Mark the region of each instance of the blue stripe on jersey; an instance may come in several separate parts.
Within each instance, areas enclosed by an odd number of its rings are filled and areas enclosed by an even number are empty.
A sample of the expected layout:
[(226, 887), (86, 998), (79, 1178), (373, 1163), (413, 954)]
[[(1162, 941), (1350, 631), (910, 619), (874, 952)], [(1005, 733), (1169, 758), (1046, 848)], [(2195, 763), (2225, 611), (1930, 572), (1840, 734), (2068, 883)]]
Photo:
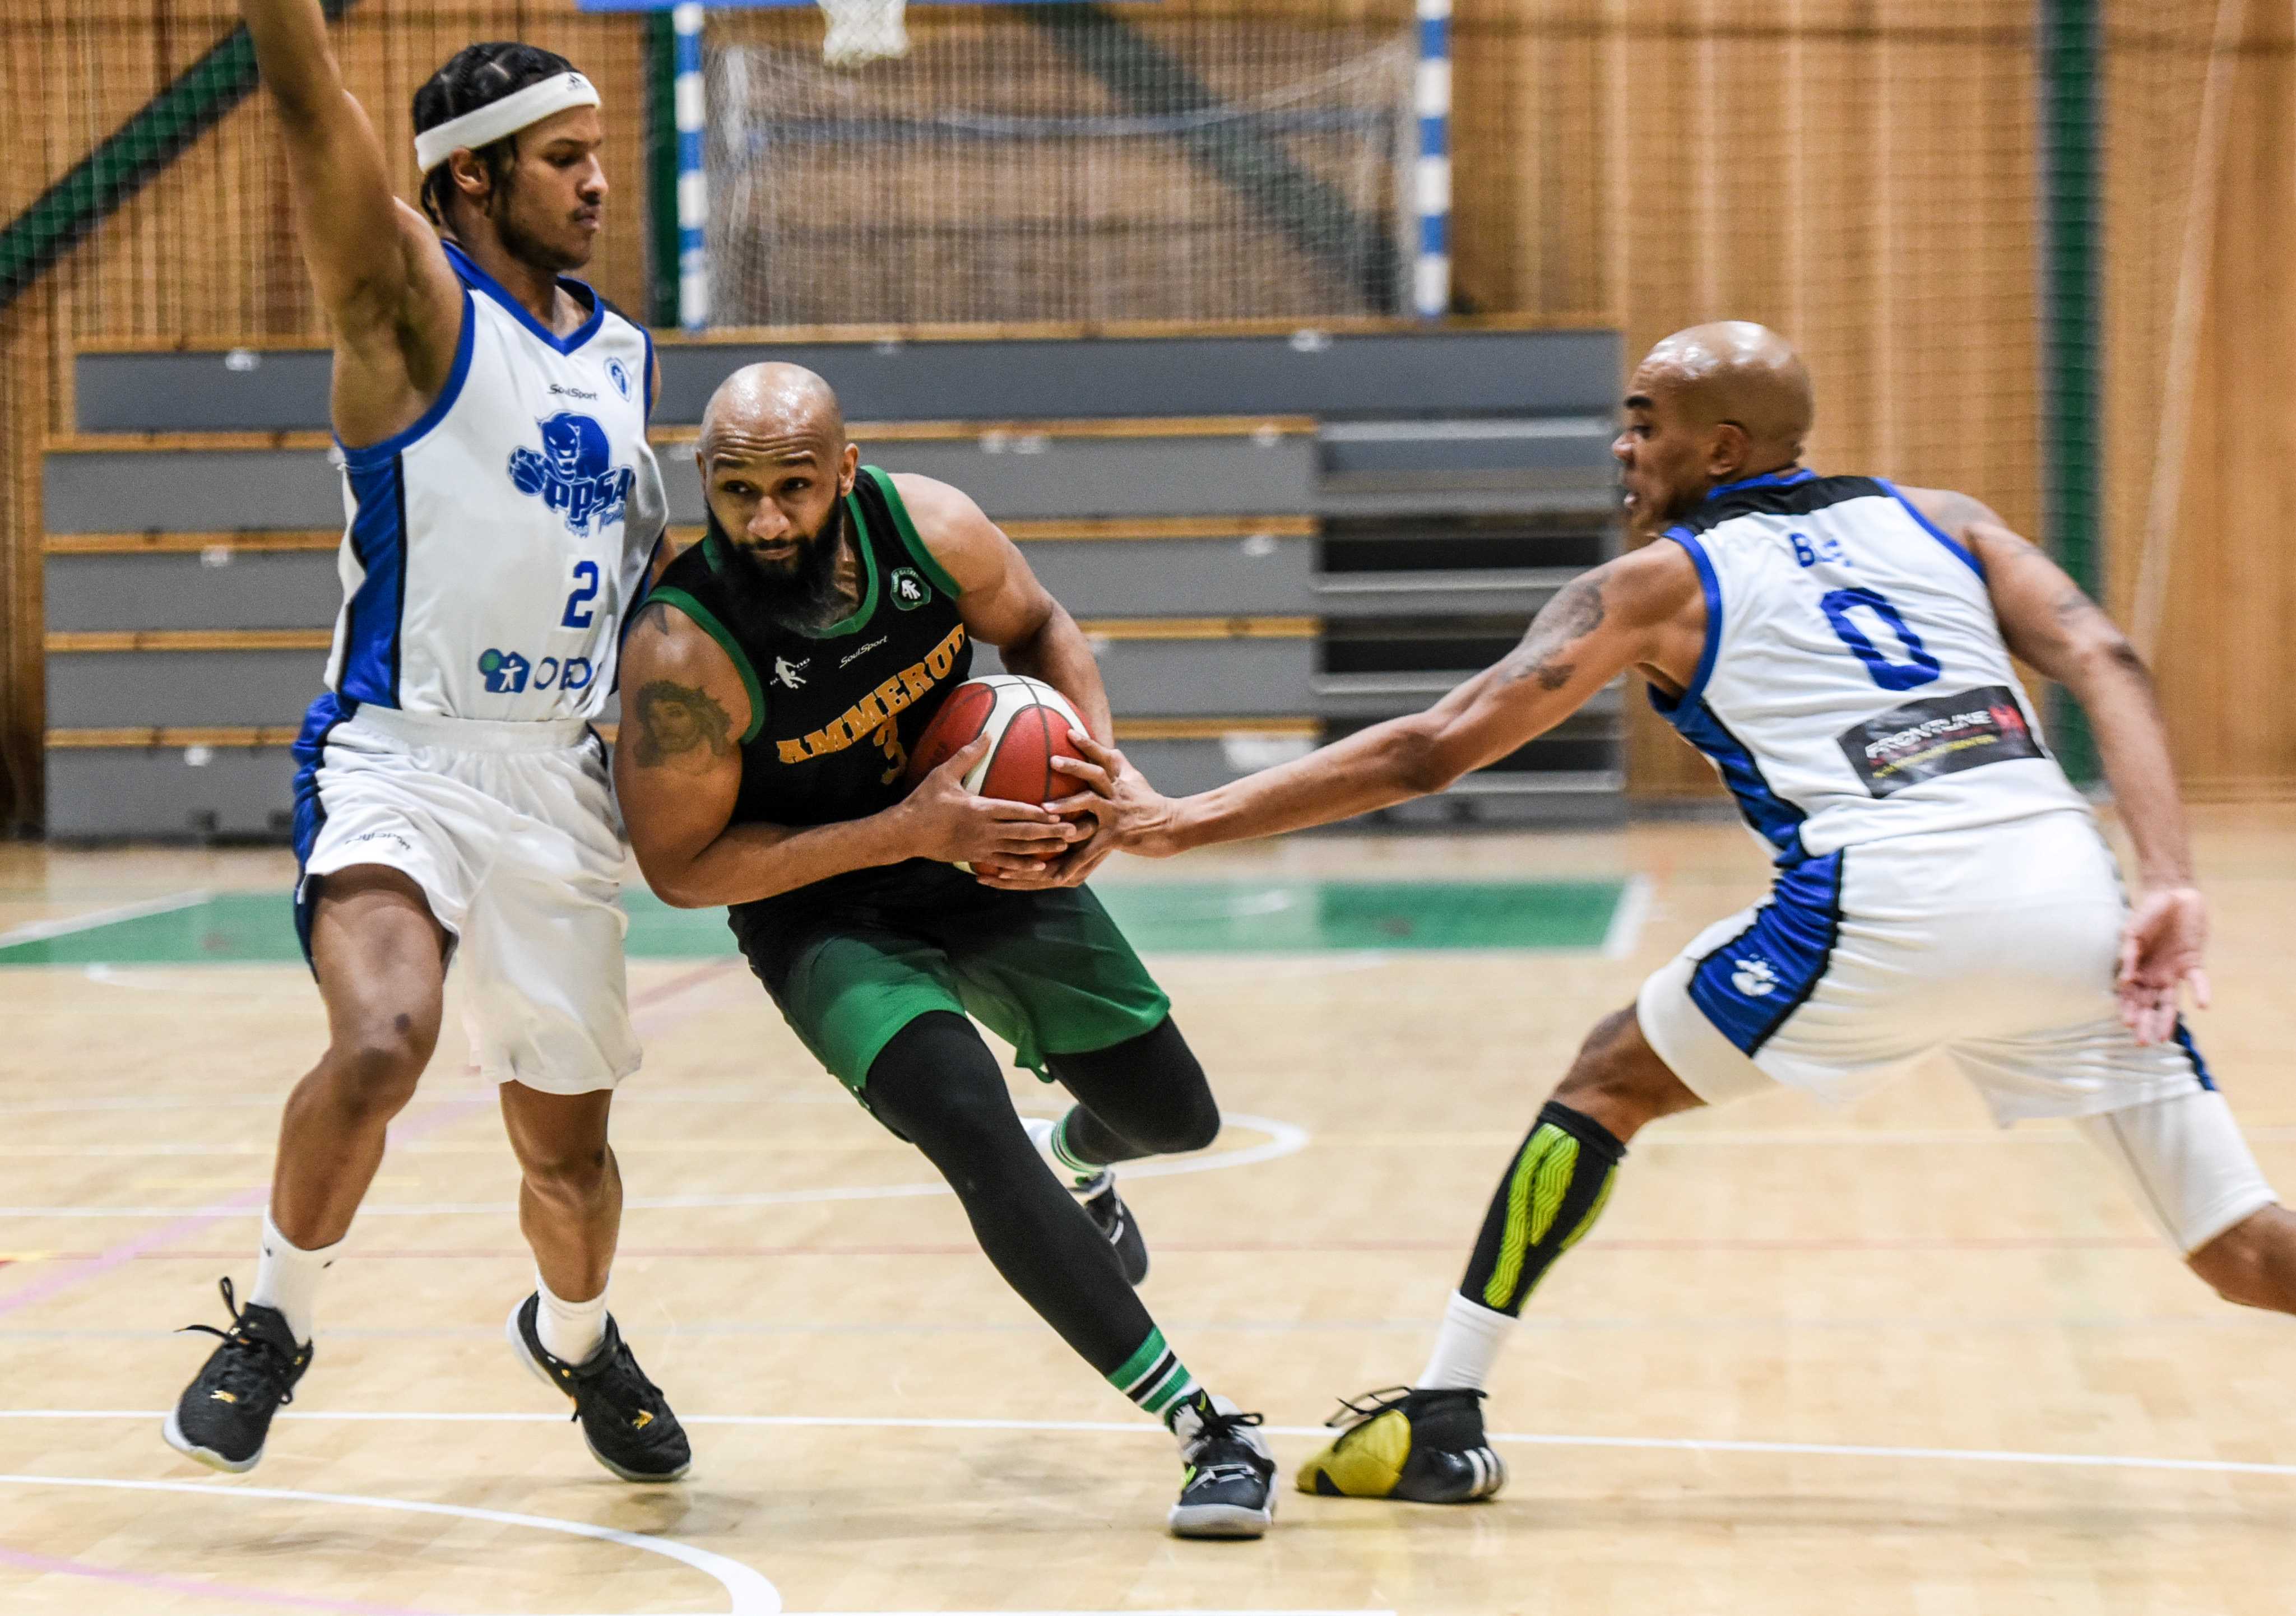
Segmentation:
[(352, 448), (337, 442), (346, 465), (355, 470), (376, 465), (391, 459), (430, 432), (442, 421), (456, 401), (467, 380), (472, 358), (476, 322), (467, 286), (463, 292), (462, 322), (456, 353), (447, 378), (439, 396), (414, 423), (404, 431), (373, 445)]
[(293, 904), (298, 937), (308, 964), (311, 959), (311, 922), (316, 896), (302, 874), (326, 817), (316, 776), (323, 765), (325, 744), (333, 728), (350, 717), (357, 703), (345, 701), (332, 693), (324, 693), (311, 703), (291, 753), (297, 766), (293, 782), (293, 844), (299, 869)]
[(1755, 1055), (1810, 995), (1825, 972), (1839, 936), (1844, 853), (1839, 851), (1787, 870), (1779, 876), (1771, 898), (1757, 911), (1751, 925), (1701, 960), (1691, 979), (1688, 994), (1710, 1022), (1744, 1054)]
[(1786, 868), (1800, 865), (1808, 857), (1799, 836), (1807, 816), (1803, 809), (1778, 795), (1767, 780), (1750, 750), (1733, 734), (1707, 704), (1670, 697), (1651, 685), (1649, 694), (1652, 706), (1716, 766), (1749, 824), (1779, 849), (1775, 863)]
[(2215, 1092), (2217, 1085), (2185, 1023), (2178, 1017), (2172, 1038), (2189, 1058), (2201, 1087), (2204, 1090)]
[(1919, 525), (1981, 579), (1985, 577), (1983, 566), (1971, 551), (1940, 529), (1893, 484), (1886, 480), (1875, 479), (1876, 483), (1891, 496)]
[(1702, 541), (1685, 525), (1669, 529), (1663, 537), (1677, 542), (1688, 553), (1699, 575), (1705, 607), (1704, 638), (1700, 659), (1689, 686), (1676, 699), (1679, 706), (1697, 706), (1715, 667), (1724, 622), (1724, 604), (1713, 563)]
[(336, 691), (353, 701), (398, 708), (401, 624), (406, 570), (406, 544), (403, 462), (395, 454), (384, 462), (346, 468), (357, 510), (348, 536), (355, 557), (365, 570), (364, 578), (346, 606), (343, 660)]
[(480, 267), (453, 242), (443, 242), (451, 263), (466, 285), (486, 293), (520, 322), (530, 333), (561, 354), (570, 354), (584, 345), (601, 328), (607, 310), (606, 301), (587, 284), (567, 275), (557, 276), (557, 285), (588, 308), (588, 316), (576, 331), (562, 337), (543, 324), (524, 304)]
[(1797, 467), (1784, 471), (1718, 485), (1707, 492), (1706, 500), (1710, 501), (1743, 489), (1770, 487), (1791, 487), (1816, 480), (1817, 475), (1814, 471)]

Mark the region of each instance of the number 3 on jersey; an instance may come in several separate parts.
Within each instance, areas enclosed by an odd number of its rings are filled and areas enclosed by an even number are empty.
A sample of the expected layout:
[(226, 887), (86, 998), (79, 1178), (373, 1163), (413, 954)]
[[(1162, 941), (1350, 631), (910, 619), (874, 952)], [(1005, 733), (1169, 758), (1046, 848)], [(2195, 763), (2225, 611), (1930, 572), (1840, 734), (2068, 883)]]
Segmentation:
[(600, 591), (601, 571), (597, 562), (588, 560), (576, 562), (572, 570), (574, 587), (566, 603), (560, 626), (568, 628), (584, 628), (590, 626), (594, 618), (594, 611), (589, 603), (594, 601)]
[[(1876, 684), (1889, 692), (1905, 692), (1939, 679), (1942, 667), (1897, 609), (1880, 593), (1866, 587), (1833, 590), (1823, 596), (1820, 605), (1837, 636), (1862, 661)], [(1894, 661), (1886, 657), (1850, 613), (1862, 607), (1896, 638), (1909, 661)]]

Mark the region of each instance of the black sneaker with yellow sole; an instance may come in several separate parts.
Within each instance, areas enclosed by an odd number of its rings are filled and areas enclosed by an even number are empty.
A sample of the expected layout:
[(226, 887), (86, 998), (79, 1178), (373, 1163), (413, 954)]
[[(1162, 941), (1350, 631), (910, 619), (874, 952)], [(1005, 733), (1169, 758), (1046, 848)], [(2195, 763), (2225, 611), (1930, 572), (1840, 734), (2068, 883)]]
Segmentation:
[(282, 1313), (267, 1305), (251, 1303), (242, 1309), (237, 1305), (232, 1281), (226, 1276), (218, 1287), (234, 1322), (228, 1331), (201, 1324), (184, 1329), (218, 1336), (221, 1341), (163, 1422), (163, 1438), (177, 1451), (216, 1470), (239, 1474), (252, 1469), (260, 1460), (274, 1415), (286, 1403), (314, 1356), (311, 1343), (297, 1344)]
[(1342, 1428), (1336, 1438), (1302, 1464), (1296, 1476), (1300, 1490), (1323, 1496), (1382, 1498), (1434, 1504), (1466, 1503), (1494, 1497), (1506, 1482), (1506, 1467), (1485, 1438), (1480, 1390), (1394, 1388), (1342, 1403), (1341, 1412), (1326, 1423)]
[(538, 1295), (531, 1294), (512, 1310), (505, 1333), (519, 1359), (537, 1377), (569, 1398), (591, 1453), (604, 1467), (622, 1480), (636, 1483), (669, 1482), (684, 1477), (691, 1467), (691, 1450), (684, 1430), (659, 1389), (644, 1375), (610, 1315), (599, 1346), (584, 1363), (573, 1366), (545, 1350), (537, 1333)]

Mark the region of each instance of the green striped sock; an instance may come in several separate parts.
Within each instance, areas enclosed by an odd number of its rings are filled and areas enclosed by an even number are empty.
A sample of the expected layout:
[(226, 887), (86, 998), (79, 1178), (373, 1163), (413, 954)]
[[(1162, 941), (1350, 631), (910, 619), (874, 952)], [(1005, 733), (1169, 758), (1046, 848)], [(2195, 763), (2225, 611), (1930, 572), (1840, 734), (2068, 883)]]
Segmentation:
[(1195, 1379), (1167, 1345), (1160, 1331), (1153, 1327), (1139, 1349), (1117, 1370), (1107, 1376), (1108, 1381), (1144, 1411), (1162, 1419), (1198, 1387)]
[(1050, 1136), (1050, 1152), (1055, 1162), (1073, 1175), (1079, 1182), (1096, 1177), (1108, 1164), (1089, 1161), (1077, 1152), (1070, 1141), (1069, 1124), (1077, 1113), (1073, 1107), (1054, 1128)]

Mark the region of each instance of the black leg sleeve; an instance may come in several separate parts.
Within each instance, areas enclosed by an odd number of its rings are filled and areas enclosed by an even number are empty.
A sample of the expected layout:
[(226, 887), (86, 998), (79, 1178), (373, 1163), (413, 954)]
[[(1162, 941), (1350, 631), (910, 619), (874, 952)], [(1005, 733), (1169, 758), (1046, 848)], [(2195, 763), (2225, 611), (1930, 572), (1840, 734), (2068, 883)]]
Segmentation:
[(984, 1252), (1012, 1287), (1099, 1374), (1113, 1374), (1140, 1347), (1154, 1328), (1106, 1239), (1039, 1158), (1012, 1104), (997, 1062), (967, 1020), (947, 1012), (933, 1012), (912, 1021), (888, 1044), (871, 1066), (865, 1093), (873, 1111), (925, 1153), (960, 1199)]
[(1546, 1103), (1495, 1194), (1459, 1291), (1472, 1302), (1516, 1317), (1549, 1266), (1589, 1231), (1606, 1204), (1626, 1149), (1613, 1135), (1595, 1120), (1556, 1101)]
[(1105, 1164), (1209, 1147), (1218, 1135), (1221, 1117), (1202, 1068), (1169, 1016), (1147, 1033), (1100, 1051), (1049, 1056), (1050, 1073), (1080, 1103), (1084, 1110), (1071, 1114), (1066, 1123), (1066, 1146), (1082, 1160)]

